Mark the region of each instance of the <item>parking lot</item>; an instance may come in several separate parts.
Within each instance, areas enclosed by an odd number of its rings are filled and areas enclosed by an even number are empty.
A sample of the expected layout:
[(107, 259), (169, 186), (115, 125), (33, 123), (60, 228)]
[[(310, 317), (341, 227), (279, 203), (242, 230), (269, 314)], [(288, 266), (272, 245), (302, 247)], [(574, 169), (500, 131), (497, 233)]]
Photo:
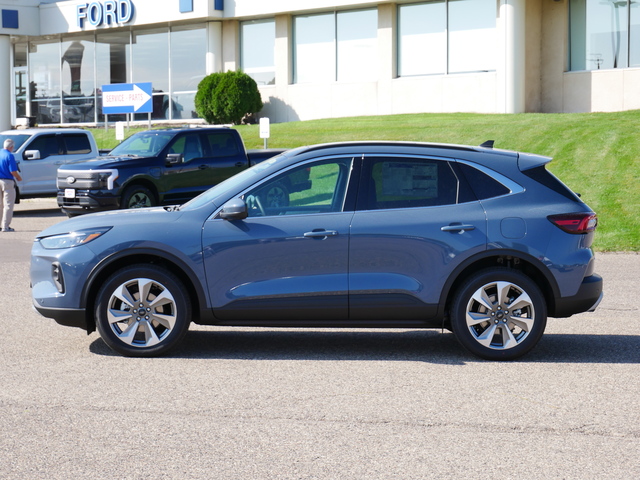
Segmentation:
[(41, 317), (31, 308), (28, 273), (30, 247), (35, 235), (47, 226), (65, 219), (52, 200), (26, 200), (16, 207), (12, 233), (0, 233), (0, 258), (2, 329), (0, 340), (1, 387), (0, 392), (0, 479), (450, 479), (640, 479), (640, 337), (639, 332), (640, 254), (598, 254), (596, 271), (605, 278), (605, 298), (595, 313), (549, 320), (545, 335), (536, 349), (520, 361), (504, 363), (482, 361), (464, 352), (451, 333), (434, 330), (314, 330), (192, 327), (182, 345), (168, 357), (152, 359), (123, 358), (112, 353), (100, 338)]

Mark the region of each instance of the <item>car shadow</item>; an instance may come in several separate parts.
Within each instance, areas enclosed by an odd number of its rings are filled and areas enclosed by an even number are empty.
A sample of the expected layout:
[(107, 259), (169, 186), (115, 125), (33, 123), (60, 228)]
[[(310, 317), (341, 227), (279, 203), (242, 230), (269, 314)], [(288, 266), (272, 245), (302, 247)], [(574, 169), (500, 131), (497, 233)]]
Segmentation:
[[(264, 360), (369, 361), (409, 361), (451, 365), (459, 365), (484, 361), (463, 350), (452, 333), (435, 330), (414, 330), (397, 332), (368, 330), (364, 331), (290, 330), (267, 329), (266, 330), (239, 330), (189, 331), (182, 343), (165, 358)], [(523, 363), (577, 363), (628, 364), (640, 363), (640, 336), (628, 335), (598, 335), (546, 334), (534, 350), (517, 361)], [(90, 346), (91, 352), (99, 355), (118, 356), (99, 337)]]

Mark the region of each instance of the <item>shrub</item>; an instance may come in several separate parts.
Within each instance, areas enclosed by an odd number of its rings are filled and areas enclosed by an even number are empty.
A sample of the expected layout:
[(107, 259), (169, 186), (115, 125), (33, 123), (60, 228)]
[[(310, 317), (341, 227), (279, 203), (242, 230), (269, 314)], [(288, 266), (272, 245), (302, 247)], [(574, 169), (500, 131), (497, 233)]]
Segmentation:
[(240, 71), (229, 71), (225, 73), (213, 73), (204, 78), (199, 84), (195, 99), (195, 105), (198, 115), (211, 124), (240, 124), (243, 118), (247, 115), (258, 113), (264, 106), (256, 83), (251, 77)]

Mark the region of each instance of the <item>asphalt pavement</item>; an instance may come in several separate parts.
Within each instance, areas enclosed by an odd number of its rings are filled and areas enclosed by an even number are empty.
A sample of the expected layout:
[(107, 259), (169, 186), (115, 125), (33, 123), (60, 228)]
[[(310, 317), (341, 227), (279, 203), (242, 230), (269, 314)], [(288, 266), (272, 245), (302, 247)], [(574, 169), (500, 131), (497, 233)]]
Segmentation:
[(30, 246), (36, 234), (47, 226), (65, 219), (51, 199), (21, 202), (12, 224), (16, 233), (0, 233), (0, 261), (2, 329), (0, 340), (0, 478), (5, 480), (44, 479), (446, 479), (640, 479), (640, 382), (639, 287), (640, 254), (597, 254), (597, 271), (605, 278), (605, 298), (596, 312), (549, 320), (546, 333), (536, 349), (518, 362), (484, 362), (464, 352), (451, 333), (434, 330), (279, 329), (192, 327), (183, 345), (168, 357), (152, 359), (124, 358), (114, 354), (99, 338), (41, 317), (31, 307), (28, 272)]

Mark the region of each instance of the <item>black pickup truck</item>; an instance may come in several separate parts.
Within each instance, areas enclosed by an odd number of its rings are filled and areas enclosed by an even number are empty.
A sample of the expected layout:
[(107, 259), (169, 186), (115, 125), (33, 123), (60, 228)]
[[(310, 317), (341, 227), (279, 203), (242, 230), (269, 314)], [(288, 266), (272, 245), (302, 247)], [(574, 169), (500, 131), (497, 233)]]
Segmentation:
[[(107, 210), (181, 204), (246, 168), (278, 154), (283, 150), (256, 150), (247, 152), (239, 133), (233, 129), (222, 127), (150, 130), (132, 135), (106, 155), (91, 160), (66, 164), (60, 167), (57, 173), (57, 203), (68, 216)], [(288, 194), (308, 187), (308, 176), (295, 185), (280, 185), (278, 191), (269, 192), (273, 203), (288, 202)]]

